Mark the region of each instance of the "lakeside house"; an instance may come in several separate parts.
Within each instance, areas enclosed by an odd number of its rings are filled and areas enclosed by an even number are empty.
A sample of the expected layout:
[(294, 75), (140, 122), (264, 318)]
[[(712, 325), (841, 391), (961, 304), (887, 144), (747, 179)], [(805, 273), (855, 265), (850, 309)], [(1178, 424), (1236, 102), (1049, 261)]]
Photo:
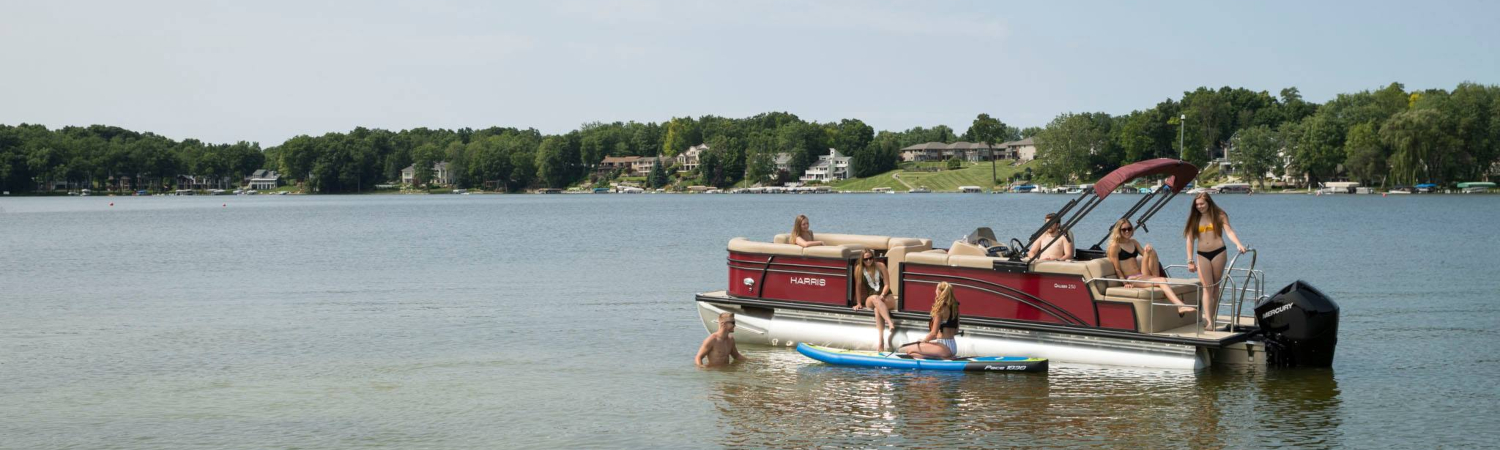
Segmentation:
[(849, 168), (851, 157), (839, 153), (836, 149), (830, 148), (828, 155), (820, 155), (818, 161), (809, 166), (803, 176), (799, 178), (802, 182), (830, 182), (849, 178), (850, 172)]
[[(427, 180), (428, 184), (445, 185), (451, 184), (451, 174), (448, 162), (439, 162), (433, 164), (432, 173), (432, 180)], [(415, 178), (415, 165), (409, 165), (401, 171), (401, 180), (403, 184), (414, 184)]]
[(634, 162), (641, 158), (638, 156), (625, 156), (621, 157), (607, 156), (596, 167), (596, 174), (600, 176), (606, 176), (617, 170), (630, 170)]
[(1024, 162), (1034, 160), (1036, 156), (1036, 147), (1033, 138), (1028, 137), (1017, 141), (1011, 141), (1002, 143), (997, 146), (997, 150), (1004, 155), (1003, 159), (1011, 159), (1020, 162)]
[(631, 171), (634, 176), (648, 176), (651, 171), (657, 166), (663, 163), (663, 157), (639, 157), (631, 162)]
[(678, 166), (678, 172), (693, 172), (697, 170), (699, 166), (700, 156), (703, 152), (709, 150), (709, 146), (705, 144), (700, 144), (689, 148), (685, 151), (675, 157), (675, 161)]
[(952, 143), (932, 142), (917, 144), (901, 149), (900, 153), (902, 160), (908, 162), (941, 161), (953, 158), (973, 162), (989, 160), (996, 157), (1005, 158), (1004, 153), (996, 151), (999, 148), (983, 142), (974, 143), (961, 141)]
[(773, 161), (776, 172), (780, 173), (785, 172), (790, 172), (790, 167), (791, 157), (790, 153), (783, 152), (781, 153), (776, 153), (773, 159)]
[(271, 190), (276, 188), (280, 185), (281, 179), (279, 173), (273, 170), (260, 169), (255, 171), (247, 178), (245, 183), (247, 188), (255, 190)]

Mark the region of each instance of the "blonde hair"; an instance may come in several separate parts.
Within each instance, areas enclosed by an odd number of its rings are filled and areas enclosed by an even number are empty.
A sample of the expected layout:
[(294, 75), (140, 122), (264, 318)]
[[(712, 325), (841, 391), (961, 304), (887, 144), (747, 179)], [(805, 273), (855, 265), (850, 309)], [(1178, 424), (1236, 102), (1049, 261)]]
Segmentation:
[(1109, 239), (1112, 246), (1118, 246), (1121, 242), (1122, 236), (1122, 232), (1121, 230), (1124, 226), (1129, 225), (1129, 220), (1122, 218), (1117, 221), (1110, 231)]
[(794, 225), (788, 243), (796, 243), (796, 238), (801, 237), (806, 240), (813, 240), (807, 224), (808, 218), (804, 215), (798, 215), (794, 220)]
[[(865, 279), (865, 267), (864, 263), (866, 254), (870, 255), (870, 259), (874, 259), (874, 252), (870, 249), (864, 249), (861, 253), (860, 257), (857, 261), (855, 269), (856, 304), (863, 301), (868, 295), (879, 294), (878, 292), (873, 293), (867, 292), (868, 288)], [(872, 263), (871, 268), (879, 270)]]
[(1194, 204), (1190, 206), (1190, 213), (1184, 231), (1184, 237), (1197, 239), (1199, 236), (1198, 226), (1201, 215), (1196, 206), (1196, 201), (1200, 198), (1204, 200), (1206, 204), (1207, 214), (1209, 214), (1211, 222), (1214, 227), (1212, 231), (1218, 236), (1222, 236), (1223, 222), (1227, 215), (1224, 211), (1219, 208), (1207, 192), (1201, 192), (1194, 197)]
[(950, 319), (957, 314), (958, 304), (955, 298), (952, 285), (947, 282), (939, 282), (937, 286), (937, 293), (930, 313), (931, 317), (935, 319), (939, 318), (942, 312), (947, 311), (950, 313)]

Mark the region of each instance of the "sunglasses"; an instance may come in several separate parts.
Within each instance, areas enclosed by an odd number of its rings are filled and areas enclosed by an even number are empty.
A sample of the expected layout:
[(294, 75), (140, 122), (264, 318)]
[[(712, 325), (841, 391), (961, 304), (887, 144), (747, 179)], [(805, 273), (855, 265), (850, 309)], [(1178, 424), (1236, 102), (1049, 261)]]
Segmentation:
[(736, 323), (735, 321), (731, 320), (729, 321), (721, 321), (720, 323), (721, 325), (726, 324), (732, 325)]
[(1121, 228), (1120, 232), (1132, 232), (1134, 229), (1131, 227), (1124, 227), (1126, 228)]

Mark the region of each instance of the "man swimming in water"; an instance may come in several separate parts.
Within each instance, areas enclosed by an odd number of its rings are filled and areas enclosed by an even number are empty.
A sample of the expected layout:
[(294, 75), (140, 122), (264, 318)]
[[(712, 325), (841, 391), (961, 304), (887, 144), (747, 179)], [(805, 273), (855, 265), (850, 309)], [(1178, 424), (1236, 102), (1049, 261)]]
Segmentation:
[[(695, 357), (695, 365), (702, 367), (709, 367), (725, 365), (731, 363), (731, 356), (736, 363), (747, 359), (738, 352), (732, 333), (735, 327), (734, 314), (725, 312), (720, 314), (718, 320), (719, 326), (718, 331), (709, 335), (703, 342)], [(707, 363), (702, 362), (707, 358)]]

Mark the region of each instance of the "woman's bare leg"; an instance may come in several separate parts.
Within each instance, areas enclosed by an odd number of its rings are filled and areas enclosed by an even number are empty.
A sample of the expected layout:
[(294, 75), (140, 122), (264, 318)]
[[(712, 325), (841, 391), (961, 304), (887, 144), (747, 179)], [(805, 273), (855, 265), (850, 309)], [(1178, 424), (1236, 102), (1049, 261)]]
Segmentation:
[(1212, 261), (1199, 255), (1195, 256), (1197, 262), (1198, 274), (1201, 286), (1200, 291), (1200, 315), (1204, 321), (1203, 326), (1207, 329), (1213, 328), (1214, 315), (1215, 309), (1214, 301), (1213, 286), (1216, 276), (1211, 274), (1213, 272)]
[(920, 359), (951, 359), (953, 356), (952, 351), (945, 346), (940, 344), (936, 344), (921, 342), (902, 347), (899, 351)]
[(1211, 292), (1215, 300), (1211, 317), (1217, 318), (1217, 301), (1220, 297), (1223, 286), (1220, 284), (1222, 281), (1221, 277), (1224, 276), (1224, 269), (1227, 262), (1227, 252), (1231, 250), (1226, 247), (1226, 251), (1219, 254), (1211, 261), (1212, 267), (1212, 275), (1215, 279), (1215, 285)]
[(882, 313), (886, 306), (879, 295), (871, 295), (865, 300), (865, 304), (874, 311), (874, 316), (875, 326), (877, 330), (877, 351), (881, 352), (885, 352), (886, 338), (884, 333), (889, 319), (889, 313)]
[[(1167, 282), (1168, 280), (1165, 275), (1158, 270), (1160, 266), (1159, 256), (1152, 246), (1146, 245), (1142, 248), (1143, 258), (1143, 262), (1142, 273), (1146, 275), (1141, 281)], [(1180, 315), (1192, 312), (1197, 308), (1186, 305), (1176, 294), (1170, 285), (1162, 285), (1150, 286), (1154, 288), (1160, 288), (1171, 303), (1178, 305), (1177, 311)]]

